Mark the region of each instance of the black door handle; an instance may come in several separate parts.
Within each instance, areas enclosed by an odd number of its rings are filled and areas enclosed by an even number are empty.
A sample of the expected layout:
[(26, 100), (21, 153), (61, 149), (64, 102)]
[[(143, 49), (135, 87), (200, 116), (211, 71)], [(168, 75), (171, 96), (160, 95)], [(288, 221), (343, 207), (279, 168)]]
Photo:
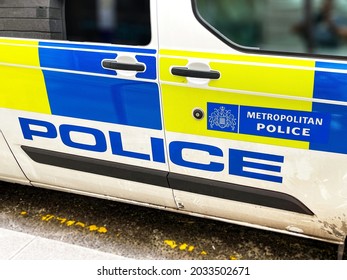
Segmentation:
[(197, 70), (193, 70), (186, 67), (174, 67), (170, 70), (173, 75), (180, 76), (195, 78), (214, 79), (219, 79), (220, 77), (220, 72), (213, 70), (207, 71)]
[(145, 65), (143, 64), (137, 63), (131, 64), (133, 63), (126, 63), (118, 62), (114, 60), (110, 60), (106, 59), (102, 61), (102, 64), (103, 68), (114, 70), (118, 70), (133, 71), (141, 72), (145, 71)]

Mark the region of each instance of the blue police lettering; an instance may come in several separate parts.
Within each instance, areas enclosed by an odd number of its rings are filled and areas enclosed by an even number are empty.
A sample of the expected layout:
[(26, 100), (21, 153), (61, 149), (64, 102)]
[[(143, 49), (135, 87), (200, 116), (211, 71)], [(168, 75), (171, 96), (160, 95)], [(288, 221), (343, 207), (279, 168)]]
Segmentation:
[[(281, 176), (271, 175), (258, 172), (256, 171), (269, 171), (281, 174), (281, 168), (280, 164), (284, 162), (284, 157), (276, 155), (254, 152), (247, 151), (234, 149), (229, 149), (229, 174), (239, 176), (268, 181), (279, 183), (282, 183), (283, 179)], [(271, 162), (272, 164), (259, 163), (252, 161), (247, 160), (247, 158)], [(245, 171), (244, 168), (250, 168), (255, 171)]]
[[(57, 137), (58, 136), (57, 131), (54, 125), (53, 124), (46, 121), (29, 119), (23, 118), (19, 118), (19, 121), (21, 126), (24, 139), (30, 140), (34, 140), (33, 139), (34, 136), (39, 137), (49, 138), (53, 139)], [(45, 129), (43, 130), (34, 130), (33, 127), (40, 127)]]
[[(84, 127), (72, 125), (64, 125), (64, 124), (59, 127), (60, 136), (63, 143), (67, 146), (74, 148), (91, 151), (98, 152), (105, 152), (107, 149), (107, 145), (106, 140), (103, 133), (99, 130), (91, 128)], [(95, 140), (95, 144), (88, 144), (80, 143), (76, 142), (71, 139), (71, 134), (72, 132), (76, 132), (91, 135)]]
[[(58, 132), (63, 143), (69, 147), (88, 151), (99, 152), (107, 152), (107, 143), (105, 134), (101, 130), (81, 126), (64, 124), (60, 125), (58, 129), (53, 124), (46, 121), (37, 120), (22, 118), (18, 118), (21, 126), (24, 139), (31, 140), (35, 137), (39, 137), (53, 139), (58, 137)], [(129, 151), (125, 151), (123, 147), (121, 135), (119, 132), (109, 132), (112, 153), (116, 155), (145, 160), (150, 160), (150, 155)], [(153, 151), (152, 157), (155, 162), (165, 163), (164, 142), (160, 139), (152, 137), (151, 139), (152, 153)], [(75, 132), (91, 135), (94, 139), (94, 144), (88, 144), (76, 142), (71, 136)], [(152, 145), (161, 145), (164, 147), (155, 147)]]
[(222, 163), (212, 162), (212, 161), (208, 164), (194, 162), (183, 159), (183, 149), (187, 149), (206, 152), (212, 156), (218, 156), (223, 158), (223, 151), (217, 147), (209, 145), (194, 143), (180, 141), (170, 142), (169, 148), (169, 152), (171, 161), (176, 164), (185, 167), (202, 170), (214, 172), (220, 172), (224, 170), (224, 164)]
[(299, 136), (308, 137), (312, 136), (310, 134), (310, 128), (306, 128), (296, 127), (286, 126), (269, 124), (257, 123), (256, 129), (259, 131), (265, 130), (269, 133), (276, 133), (279, 135), (283, 134), (288, 135)]
[(123, 146), (122, 142), (121, 133), (117, 132), (109, 132), (110, 139), (112, 151), (113, 154), (116, 155), (145, 160), (150, 160), (150, 156), (149, 155), (135, 152), (127, 151), (123, 150)]
[[(107, 139), (109, 139), (111, 152), (114, 155), (162, 163), (166, 163), (165, 148), (164, 139), (154, 137), (150, 137), (149, 143), (152, 152), (148, 154), (125, 150), (123, 146), (124, 140), (121, 133), (116, 131), (109, 131), (108, 135), (99, 129), (67, 124), (62, 124), (57, 126), (47, 121), (38, 120), (23, 118), (19, 118), (19, 122), (21, 127), (24, 139), (29, 140), (33, 140), (37, 137), (41, 138), (54, 139), (60, 137), (62, 143), (68, 147), (83, 150), (102, 153), (108, 151)], [(281, 165), (284, 161), (284, 157), (277, 155), (234, 149), (230, 148), (228, 151), (228, 173), (231, 175), (278, 183), (282, 183), (283, 179), (281, 175)], [(221, 172), (225, 170), (225, 165), (223, 161), (226, 155), (221, 148), (211, 145), (182, 141), (173, 141), (168, 145), (170, 159), (172, 163), (182, 167), (212, 172)], [(184, 150), (189, 150), (193, 153), (204, 153), (205, 157), (204, 162), (198, 162), (194, 159), (188, 159), (184, 157)], [(73, 133), (89, 135), (88, 139), (93, 139), (90, 144), (81, 143), (72, 137)], [(269, 175), (270, 171), (274, 175)]]

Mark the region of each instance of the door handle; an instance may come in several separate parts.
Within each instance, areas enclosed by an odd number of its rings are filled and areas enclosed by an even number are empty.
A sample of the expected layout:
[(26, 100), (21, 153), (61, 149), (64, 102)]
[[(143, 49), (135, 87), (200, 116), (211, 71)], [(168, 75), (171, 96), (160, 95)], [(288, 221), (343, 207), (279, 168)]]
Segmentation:
[(187, 77), (193, 78), (212, 79), (219, 79), (220, 77), (220, 72), (213, 70), (207, 71), (197, 70), (193, 70), (186, 67), (174, 67), (170, 70), (173, 75)]
[(115, 60), (106, 59), (102, 61), (102, 67), (106, 69), (115, 70), (119, 70), (132, 71), (141, 72), (145, 71), (145, 66), (144, 64), (136, 63), (126, 63), (118, 62)]

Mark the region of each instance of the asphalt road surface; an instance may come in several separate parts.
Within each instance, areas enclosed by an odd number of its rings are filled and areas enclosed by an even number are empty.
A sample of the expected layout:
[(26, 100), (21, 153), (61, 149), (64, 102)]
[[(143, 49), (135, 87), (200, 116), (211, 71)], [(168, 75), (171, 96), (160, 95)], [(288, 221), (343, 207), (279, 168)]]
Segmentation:
[(0, 183), (0, 227), (37, 235), (48, 238), (78, 245), (131, 258), (171, 260), (183, 259), (198, 260), (204, 259), (213, 260), (301, 260), (321, 259), (322, 260), (337, 259), (337, 245), (284, 235), (200, 218), (105, 200), (48, 190), (6, 183)]

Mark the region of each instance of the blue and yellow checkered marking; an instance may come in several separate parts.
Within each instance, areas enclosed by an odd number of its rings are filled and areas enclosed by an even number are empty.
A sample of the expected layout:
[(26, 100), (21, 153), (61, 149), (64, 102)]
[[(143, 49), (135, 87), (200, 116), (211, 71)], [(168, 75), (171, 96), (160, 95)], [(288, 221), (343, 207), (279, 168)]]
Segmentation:
[[(161, 130), (162, 128), (159, 89), (157, 83), (149, 81), (156, 80), (156, 65), (155, 50), (108, 47), (103, 48), (99, 46), (95, 47), (85, 46), (66, 44), (48, 43), (39, 43), (40, 63), (43, 71), (52, 114), (57, 115), (126, 125)], [(135, 53), (138, 60), (146, 65), (146, 71), (136, 76), (144, 80), (126, 80), (116, 78), (116, 72), (102, 68), (101, 63), (102, 59), (115, 59), (122, 52)], [(91, 74), (103, 74), (101, 75), (89, 75)], [(73, 73), (67, 71), (75, 71)]]
[(43, 71), (52, 114), (62, 116), (85, 119), (131, 126), (161, 130), (162, 128), (160, 104), (158, 85), (156, 83), (138, 82), (119, 79), (112, 79), (104, 77), (80, 75), (63, 72), (47, 71)]
[[(347, 64), (288, 58), (201, 53), (167, 50), (161, 50), (160, 55), (160, 75), (162, 83), (163, 110), (166, 130), (181, 133), (306, 149), (347, 154), (347, 106), (342, 102), (347, 102)], [(159, 130), (163, 129), (159, 88), (156, 82), (157, 77), (156, 64), (156, 50), (137, 48), (128, 48), (65, 43), (43, 42), (1, 38), (0, 43), (0, 65), (2, 89), (0, 93), (0, 107), (5, 108), (85, 119)], [(239, 129), (238, 133), (227, 133), (222, 130), (212, 130), (207, 128), (207, 122), (197, 122), (192, 116), (192, 108), (199, 107), (207, 112), (209, 103), (222, 104), (244, 108), (259, 108), (259, 110), (275, 110), (305, 114), (323, 114), (330, 128), (324, 127), (321, 141), (308, 140), (272, 137)], [(186, 78), (171, 75), (169, 70), (171, 66), (186, 66), (190, 58), (199, 58), (209, 59), (211, 68), (221, 71), (221, 79), (210, 82), (207, 88), (188, 88)], [(135, 53), (138, 60), (146, 65), (146, 72), (137, 74), (138, 80), (126, 80), (118, 79), (114, 71), (101, 68), (101, 59), (115, 59), (121, 52)]]
[[(327, 142), (323, 143), (310, 143), (310, 149), (314, 150), (331, 152), (347, 154), (347, 105), (342, 103), (347, 101), (347, 64), (316, 61), (315, 83), (313, 95), (314, 99), (321, 99), (323, 102), (313, 102), (312, 107), (312, 111), (325, 113), (331, 115), (331, 122)], [(324, 103), (324, 100), (332, 101), (337, 104)]]
[[(84, 119), (158, 130), (162, 130), (161, 108), (158, 84), (155, 81), (157, 76), (155, 50), (93, 46), (71, 44), (39, 42), (28, 40), (22, 40), (0, 39), (1, 80), (2, 88), (0, 95), (0, 107)], [(106, 58), (115, 59), (121, 52), (135, 53), (139, 61), (146, 64), (146, 71), (137, 75), (138, 80), (117, 79), (116, 73), (102, 68), (101, 61)]]
[[(192, 116), (192, 109), (198, 107), (207, 112), (208, 103), (225, 104), (243, 106), (289, 110), (312, 111), (312, 98), (314, 83), (314, 61), (309, 61), (297, 59), (270, 57), (215, 54), (165, 50), (160, 50), (160, 75), (162, 83), (162, 92), (165, 128), (169, 131), (210, 137), (236, 140), (305, 149), (309, 149), (309, 143), (295, 140), (266, 137), (259, 135), (251, 135), (239, 133), (226, 133), (222, 131), (208, 130), (206, 120), (197, 122)], [(170, 66), (186, 66), (192, 59), (204, 59), (209, 62), (210, 68), (221, 72), (221, 79), (209, 82), (208, 87), (188, 87), (186, 78), (174, 76), (169, 72)], [(180, 107), (179, 114), (176, 108)]]
[[(316, 62), (316, 69), (322, 69), (315, 72), (315, 83), (313, 97), (319, 99), (338, 101), (347, 102), (347, 64), (320, 62)], [(323, 71), (326, 69), (327, 71)]]
[[(0, 41), (0, 81), (1, 85), (0, 98), (0, 108), (4, 108), (41, 113), (47, 114), (51, 114), (50, 106), (46, 90), (43, 73), (40, 69), (40, 61), (38, 51), (38, 42), (26, 40), (6, 39), (1, 38)], [(23, 67), (17, 67), (17, 65), (21, 65)]]
[(151, 49), (130, 48), (106, 46), (86, 45), (63, 43), (39, 42), (39, 54), (41, 67), (46, 68), (58, 69), (72, 71), (76, 71), (84, 73), (91, 73), (115, 76), (117, 72), (105, 69), (101, 66), (101, 61), (104, 59), (116, 59), (120, 53), (134, 53), (138, 62), (146, 65), (145, 71), (137, 74), (136, 77), (144, 79), (153, 80), (157, 79), (156, 68), (156, 59), (155, 57), (156, 51)]
[[(208, 53), (200, 53), (170, 50), (160, 50), (160, 76), (163, 83), (162, 87), (165, 127), (168, 131), (197, 135), (281, 146), (295, 148), (342, 153), (347, 154), (347, 107), (343, 105), (334, 105), (328, 104), (330, 100), (347, 101), (347, 75), (342, 71), (347, 70), (347, 65), (342, 64), (318, 62), (311, 60), (249, 55), (227, 55)], [(219, 80), (210, 81), (207, 87), (201, 88), (188, 86), (186, 78), (174, 76), (169, 72), (170, 66), (186, 66), (190, 60), (199, 58), (209, 61), (210, 68), (222, 72)], [(214, 106), (229, 108), (237, 108), (237, 131), (227, 131), (209, 127), (209, 118), (212, 113), (208, 113), (204, 121), (197, 121), (192, 116), (192, 108), (198, 107), (207, 112)], [(270, 125), (270, 132), (266, 130), (257, 130), (257, 119), (244, 117), (247, 112), (257, 112), (261, 114), (278, 115), (285, 115), (302, 119), (309, 118), (319, 121), (317, 125), (298, 123), (295, 127), (284, 121), (279, 129), (279, 122), (272, 122), (268, 120), (262, 120), (265, 125)], [(179, 115), (176, 110), (177, 106), (181, 108)], [(321, 103), (316, 99), (324, 99)]]

